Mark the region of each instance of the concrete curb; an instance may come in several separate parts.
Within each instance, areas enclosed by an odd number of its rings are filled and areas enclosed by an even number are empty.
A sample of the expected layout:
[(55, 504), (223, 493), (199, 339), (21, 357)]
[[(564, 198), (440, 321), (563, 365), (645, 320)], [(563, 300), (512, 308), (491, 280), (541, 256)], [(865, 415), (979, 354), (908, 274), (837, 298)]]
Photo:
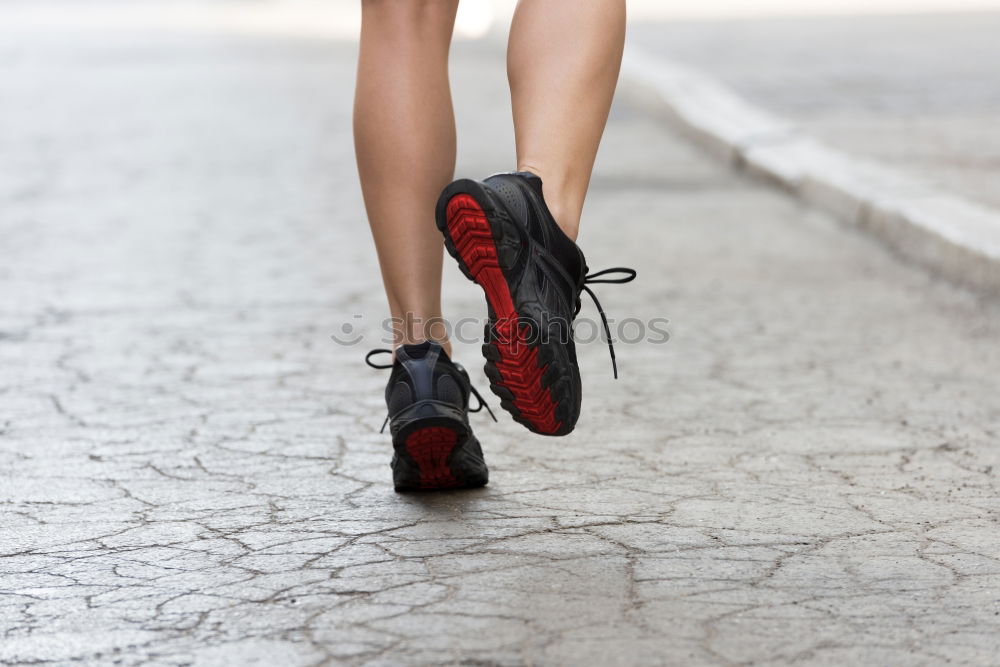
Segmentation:
[(875, 234), (901, 256), (924, 265), (949, 280), (996, 295), (1000, 294), (1000, 213), (949, 194), (877, 164), (836, 151), (803, 134), (792, 124), (747, 102), (724, 85), (699, 72), (650, 55), (630, 46), (623, 61), (622, 86), (645, 110), (665, 119), (722, 159), (850, 222)]

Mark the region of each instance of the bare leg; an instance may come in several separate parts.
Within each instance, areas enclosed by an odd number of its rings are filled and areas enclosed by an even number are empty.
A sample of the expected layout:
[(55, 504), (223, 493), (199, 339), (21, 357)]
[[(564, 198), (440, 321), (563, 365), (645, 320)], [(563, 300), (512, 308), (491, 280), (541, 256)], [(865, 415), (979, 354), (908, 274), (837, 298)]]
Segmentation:
[[(453, 177), (456, 155), (456, 133), (448, 77), (448, 53), (459, 0), (363, 0), (360, 50), (354, 113), (355, 147), (364, 200), (376, 246), (391, 315), (399, 321), (427, 322), (441, 317), (442, 240), (434, 225), (434, 207), (440, 191)], [(421, 324), (397, 328), (395, 345), (435, 338), (451, 352), (441, 325), (428, 329)]]
[(582, 209), (599, 143), (606, 123), (619, 73), (625, 34), (625, 0), (519, 0), (511, 27), (507, 55), (507, 65), (513, 108), (518, 169), (535, 173), (543, 179), (546, 201), (557, 222), (570, 238), (577, 238)]

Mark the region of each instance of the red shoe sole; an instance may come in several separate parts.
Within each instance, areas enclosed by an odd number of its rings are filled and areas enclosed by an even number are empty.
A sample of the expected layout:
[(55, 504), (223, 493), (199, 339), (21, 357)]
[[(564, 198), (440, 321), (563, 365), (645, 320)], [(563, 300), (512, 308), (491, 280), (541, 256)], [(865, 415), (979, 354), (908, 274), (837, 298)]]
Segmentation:
[(482, 208), (470, 194), (457, 194), (448, 201), (446, 210), (447, 232), (469, 275), (482, 287), (495, 318), (496, 335), (493, 343), (499, 354), (499, 361), (492, 362), (502, 380), (498, 385), (507, 389), (513, 395), (513, 403), (520, 415), (538, 433), (551, 435), (559, 432), (562, 424), (555, 416), (556, 404), (552, 398), (550, 390), (541, 383), (545, 368), (538, 365), (538, 350), (521, 341), (519, 319), (507, 282), (500, 265), (496, 246), (488, 219)]
[(449, 457), (457, 445), (458, 435), (454, 430), (442, 427), (427, 427), (415, 431), (406, 437), (405, 446), (406, 451), (416, 464), (419, 470), (421, 488), (428, 489), (452, 488), (460, 485), (448, 464)]

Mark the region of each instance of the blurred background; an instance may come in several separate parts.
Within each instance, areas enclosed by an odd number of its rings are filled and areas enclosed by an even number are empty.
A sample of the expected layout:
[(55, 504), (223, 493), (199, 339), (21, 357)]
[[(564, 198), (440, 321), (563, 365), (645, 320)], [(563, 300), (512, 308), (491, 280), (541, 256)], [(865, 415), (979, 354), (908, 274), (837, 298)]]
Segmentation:
[[(693, 3), (647, 0), (630, 0), (630, 43), (669, 61), (694, 67), (726, 84), (750, 102), (790, 120), (809, 134), (850, 153), (884, 162), (952, 192), (991, 206), (1000, 206), (1000, 132), (996, 126), (1000, 108), (1000, 0), (857, 0), (802, 2), (787, 0), (709, 0)], [(1, 136), (8, 161), (18, 155), (15, 146), (31, 130), (22, 113), (41, 123), (45, 115), (32, 103), (45, 101), (25, 91), (32, 86), (74, 85), (74, 69), (45, 67), (45, 54), (73, 52), (81, 43), (141, 43), (146, 39), (184, 36), (200, 41), (271, 35), (279, 38), (354, 41), (361, 14), (357, 0), (74, 0), (3, 0), (0, 4), (0, 83), (3, 100)], [(467, 0), (461, 4), (456, 32), (459, 39), (498, 38), (504, 31), (515, 0)], [(163, 58), (184, 59), (183, 50), (163, 53)]]

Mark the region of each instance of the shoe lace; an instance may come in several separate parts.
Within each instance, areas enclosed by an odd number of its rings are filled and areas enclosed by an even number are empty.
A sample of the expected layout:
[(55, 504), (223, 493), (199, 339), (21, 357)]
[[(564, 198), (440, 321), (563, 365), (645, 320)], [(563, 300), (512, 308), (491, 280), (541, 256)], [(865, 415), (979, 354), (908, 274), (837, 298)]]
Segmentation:
[(368, 352), (365, 357), (365, 363), (372, 368), (380, 370), (387, 369), (391, 369), (393, 365), (392, 363), (386, 364), (378, 364), (371, 361), (371, 357), (381, 354), (387, 354), (392, 355), (393, 351), (389, 349), (383, 349), (374, 349)]
[[(622, 284), (630, 282), (636, 278), (637, 272), (633, 269), (625, 267), (613, 267), (593, 273), (586, 274), (580, 286), (592, 299), (601, 317), (607, 340), (613, 369), (614, 379), (618, 378), (617, 362), (608, 320), (599, 300), (594, 292), (588, 285), (601, 283), (608, 284)], [(601, 278), (613, 274), (623, 274), (618, 278)], [(577, 311), (578, 313), (581, 305), (578, 300)]]
[[(475, 408), (469, 407), (468, 412), (479, 412), (485, 408), (488, 413), (495, 423), (498, 421), (488, 404), (472, 384), (468, 381), (467, 385), (472, 396), (476, 398), (478, 403)], [(381, 348), (369, 351), (365, 357), (365, 363), (372, 368), (380, 370), (390, 369), (393, 367), (393, 363), (383, 364), (374, 363), (371, 359), (375, 355), (386, 354), (393, 355), (393, 350)], [(389, 420), (390, 415), (387, 415), (379, 432), (383, 432)]]

